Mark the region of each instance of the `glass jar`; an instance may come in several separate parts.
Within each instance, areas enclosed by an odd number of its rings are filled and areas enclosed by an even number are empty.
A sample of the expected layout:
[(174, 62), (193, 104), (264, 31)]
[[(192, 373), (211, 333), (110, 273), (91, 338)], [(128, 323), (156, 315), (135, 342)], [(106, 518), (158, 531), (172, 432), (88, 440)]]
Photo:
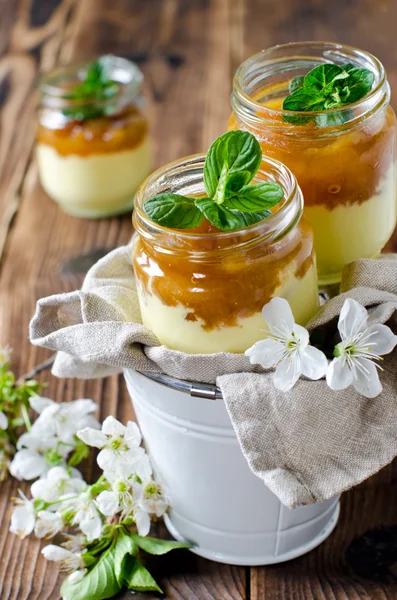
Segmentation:
[(169, 229), (153, 223), (144, 213), (143, 204), (146, 199), (161, 193), (173, 193), (199, 197), (205, 195), (203, 176), (205, 155), (195, 155), (178, 160), (160, 169), (148, 177), (137, 192), (133, 220), (135, 230), (133, 248), (133, 263), (143, 323), (169, 348), (193, 354), (223, 352), (242, 353), (265, 335), (266, 326), (261, 313), (262, 307), (275, 296), (282, 296), (289, 301), (297, 322), (306, 323), (318, 309), (318, 288), (311, 227), (302, 216), (303, 206), (302, 194), (292, 173), (279, 162), (265, 158), (253, 182), (274, 181), (280, 183), (284, 190), (284, 197), (277, 209), (269, 218), (243, 229), (230, 232), (219, 231), (205, 220), (194, 230)]
[(39, 85), (40, 99), (38, 108), (37, 157), (41, 182), (45, 190), (66, 212), (79, 217), (95, 218), (123, 213), (132, 210), (134, 195), (139, 185), (150, 171), (150, 160), (148, 126), (147, 120), (143, 112), (142, 73), (135, 64), (121, 57), (106, 57), (110, 79), (118, 83), (118, 90), (115, 96), (99, 101), (93, 97), (78, 100), (70, 98), (70, 91), (85, 79), (89, 63), (79, 64), (56, 69), (43, 77)]
[[(231, 100), (233, 110), (228, 129), (245, 129), (253, 133), (260, 142), (264, 154), (279, 160), (290, 168), (297, 178), (305, 199), (305, 214), (313, 227), (320, 284), (339, 283), (343, 266), (356, 259), (374, 257), (381, 251), (393, 232), (397, 216), (396, 147), (396, 117), (389, 103), (390, 91), (383, 66), (375, 57), (363, 51), (337, 44), (317, 42), (287, 44), (266, 50), (245, 61), (236, 72)], [(373, 88), (363, 99), (344, 108), (310, 113), (316, 119), (303, 125), (292, 124), (283, 118), (309, 114), (282, 110), (282, 101), (288, 94), (288, 83), (295, 75), (303, 75), (316, 66), (328, 62), (340, 64), (351, 63), (371, 70), (375, 76)], [(341, 124), (330, 125), (331, 120)]]

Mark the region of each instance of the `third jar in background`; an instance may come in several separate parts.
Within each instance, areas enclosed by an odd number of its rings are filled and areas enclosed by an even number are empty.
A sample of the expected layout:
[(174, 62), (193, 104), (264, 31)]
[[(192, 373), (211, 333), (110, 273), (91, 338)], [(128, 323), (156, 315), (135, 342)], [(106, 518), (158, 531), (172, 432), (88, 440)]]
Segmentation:
[[(396, 160), (396, 117), (389, 103), (390, 91), (383, 66), (375, 57), (361, 50), (332, 43), (313, 42), (287, 44), (266, 50), (250, 58), (240, 66), (235, 75), (232, 97), (233, 112), (228, 129), (245, 129), (254, 133), (261, 143), (264, 155), (278, 159), (293, 171), (302, 189), (305, 201), (305, 213), (314, 230), (319, 278), (321, 284), (338, 283), (345, 264), (359, 258), (370, 258), (379, 254), (393, 232), (397, 217)], [(362, 99), (351, 105), (316, 114), (320, 117), (305, 124), (290, 123), (298, 113), (282, 110), (283, 99), (288, 95), (289, 81), (297, 75), (304, 75), (316, 66), (328, 62), (342, 65), (349, 63), (372, 70), (375, 78), (371, 91)], [(320, 119), (326, 113), (327, 119)]]

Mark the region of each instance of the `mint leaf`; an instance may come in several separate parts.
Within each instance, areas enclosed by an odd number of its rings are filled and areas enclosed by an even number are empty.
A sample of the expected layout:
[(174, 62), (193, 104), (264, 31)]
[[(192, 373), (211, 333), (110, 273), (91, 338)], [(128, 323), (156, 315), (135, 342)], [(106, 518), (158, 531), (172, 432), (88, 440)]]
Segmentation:
[(140, 536), (136, 536), (135, 539), (138, 546), (146, 552), (155, 555), (162, 555), (176, 549), (184, 549), (192, 547), (190, 544), (183, 542), (176, 542), (178, 541), (160, 539), (147, 536), (144, 537)]
[(115, 547), (114, 545), (105, 551), (96, 564), (84, 577), (80, 582), (71, 585), (66, 578), (61, 587), (61, 593), (63, 600), (102, 600), (113, 597), (120, 591), (121, 587), (116, 578), (114, 571)]
[(318, 91), (323, 92), (324, 88), (332, 89), (335, 82), (342, 79), (346, 79), (349, 75), (343, 68), (335, 64), (331, 64), (327, 63), (327, 64), (320, 65), (311, 70), (304, 78), (304, 88), (312, 87), (316, 88)]
[(259, 222), (272, 215), (271, 211), (263, 211), (256, 213), (248, 213), (232, 210), (233, 213), (238, 216), (240, 223), (240, 228), (247, 227)]
[(289, 85), (289, 93), (291, 94), (300, 89), (304, 86), (304, 76), (296, 76), (290, 80)]
[(368, 70), (364, 68), (354, 68), (349, 68), (348, 91), (349, 89), (348, 102), (349, 104), (353, 103), (359, 100), (365, 96), (371, 89), (373, 85), (375, 77), (373, 72)]
[(208, 198), (203, 198), (205, 199), (196, 200), (196, 205), (209, 222), (222, 231), (230, 231), (244, 227), (244, 222), (241, 218), (240, 215), (214, 202)]
[(299, 111), (312, 111), (321, 110), (325, 99), (324, 95), (315, 87), (305, 87), (298, 90), (284, 99), (282, 107), (284, 110)]
[(204, 183), (207, 194), (210, 198), (214, 198), (217, 203), (221, 204), (223, 200), (223, 190), (227, 182), (231, 181), (234, 182), (233, 189), (236, 189), (235, 185), (237, 181), (239, 186), (247, 185), (252, 179), (259, 168), (262, 158), (262, 151), (259, 143), (253, 135), (248, 132), (238, 131), (229, 132), (221, 136), (212, 144), (207, 153), (204, 168)]
[(145, 214), (154, 222), (165, 227), (182, 229), (187, 228), (195, 228), (201, 223), (203, 216), (197, 207), (194, 199), (176, 194), (160, 194), (145, 201), (143, 207)]
[(223, 205), (224, 207), (232, 210), (236, 210), (248, 213), (256, 213), (271, 208), (281, 201), (284, 196), (284, 192), (282, 187), (280, 184), (269, 182), (254, 184), (245, 186), (239, 190), (236, 194), (226, 199)]
[(129, 555), (128, 555), (125, 562), (125, 567), (123, 575), (123, 582), (124, 586), (133, 591), (140, 592), (154, 591), (162, 594), (162, 590), (150, 573), (137, 559)]

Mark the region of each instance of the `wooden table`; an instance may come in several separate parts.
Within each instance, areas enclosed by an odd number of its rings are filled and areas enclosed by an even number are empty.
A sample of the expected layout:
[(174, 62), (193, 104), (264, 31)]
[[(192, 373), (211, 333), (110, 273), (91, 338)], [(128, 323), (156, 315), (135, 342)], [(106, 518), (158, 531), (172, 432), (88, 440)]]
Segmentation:
[[(322, 39), (339, 41), (365, 48), (377, 55), (385, 64), (393, 90), (397, 98), (397, 3), (390, 0), (152, 0), (0, 0), (0, 126), (0, 244), (1, 266), (0, 298), (1, 340), (12, 345), (14, 368), (19, 376), (47, 358), (49, 353), (29, 345), (27, 329), (37, 298), (77, 288), (98, 251), (109, 250), (127, 241), (131, 234), (131, 217), (87, 222), (64, 215), (40, 188), (33, 153), (35, 100), (32, 92), (38, 71), (71, 60), (111, 52), (136, 60), (144, 72), (154, 143), (155, 166), (190, 153), (204, 151), (215, 137), (224, 131), (229, 112), (229, 96), (234, 69), (245, 58), (264, 47), (293, 40)], [(152, 569), (169, 599), (320, 600), (397, 599), (397, 583), (391, 568), (390, 575), (377, 579), (372, 550), (367, 558), (362, 549), (377, 541), (381, 561), (396, 562), (397, 533), (389, 527), (397, 524), (397, 490), (395, 469), (391, 466), (343, 497), (339, 526), (324, 544), (305, 556), (284, 564), (260, 568), (234, 567), (213, 563), (186, 553), (170, 559), (152, 562)], [(41, 544), (32, 537), (21, 542), (8, 532), (12, 498), (19, 485), (12, 479), (1, 487), (0, 498), (0, 600), (58, 600), (61, 580), (57, 567), (40, 556)], [(101, 419), (111, 413), (123, 421), (134, 416), (121, 376), (95, 381), (59, 380), (45, 373), (41, 377), (50, 381), (47, 395), (60, 401), (90, 396), (99, 404)], [(346, 552), (353, 539), (381, 525), (388, 527), (360, 540), (352, 567), (346, 562)], [(119, 598), (131, 598), (126, 591)], [(86, 477), (95, 466), (90, 463)]]

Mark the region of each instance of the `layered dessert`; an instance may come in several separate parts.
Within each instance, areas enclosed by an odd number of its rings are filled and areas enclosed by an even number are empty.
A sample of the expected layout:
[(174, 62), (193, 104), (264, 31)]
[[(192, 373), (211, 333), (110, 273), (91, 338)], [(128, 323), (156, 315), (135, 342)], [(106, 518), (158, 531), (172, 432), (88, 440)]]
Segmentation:
[(136, 65), (118, 57), (105, 56), (92, 63), (58, 69), (46, 76), (40, 84), (41, 97), (38, 113), (39, 122), (37, 134), (37, 157), (41, 182), (45, 190), (66, 212), (78, 216), (95, 218), (125, 212), (132, 209), (134, 195), (140, 183), (150, 172), (150, 160), (148, 124), (142, 109), (142, 97), (141, 93), (142, 75)]
[(318, 289), (311, 228), (303, 218), (300, 223), (281, 244), (276, 244), (272, 247), (263, 242), (254, 249), (233, 252), (228, 256), (217, 258), (217, 236), (222, 236), (222, 232), (213, 230), (212, 226), (206, 221), (200, 229), (201, 239), (192, 239), (190, 249), (194, 254), (203, 244), (213, 247), (213, 260), (196, 262), (188, 256), (183, 257), (177, 252), (165, 255), (146, 243), (141, 237), (136, 236), (133, 254), (133, 264), (137, 282), (143, 324), (155, 333), (162, 344), (170, 348), (192, 354), (205, 354), (219, 352), (241, 353), (265, 336), (266, 325), (261, 314), (262, 307), (274, 296), (284, 297), (290, 303), (296, 322), (303, 325), (318, 311)]
[[(250, 120), (241, 108), (237, 92), (234, 99), (235, 112), (229, 122), (229, 129), (245, 128), (255, 134), (265, 154), (282, 162), (292, 170), (302, 190), (305, 202), (305, 215), (313, 228), (320, 284), (330, 284), (339, 282), (344, 265), (359, 258), (372, 258), (379, 254), (389, 239), (396, 225), (397, 216), (396, 117), (388, 103), (389, 91), (380, 63), (369, 55), (367, 66), (375, 72), (373, 86), (363, 98), (351, 104), (340, 105), (341, 112), (331, 108), (331, 113), (318, 112), (322, 104), (314, 105), (314, 113), (300, 112), (294, 114), (284, 109), (295, 68), (300, 67), (301, 81), (308, 69), (302, 69), (302, 64), (316, 64), (306, 56), (289, 56), (281, 63), (280, 56), (302, 51), (299, 43), (266, 51), (282, 64), (277, 74), (279, 80), (276, 84), (273, 77), (265, 75), (272, 67), (262, 57), (257, 59), (256, 82), (260, 81), (259, 71), (263, 67), (263, 81), (244, 91), (250, 94), (251, 110), (255, 117)], [(332, 60), (333, 46), (337, 47), (340, 59), (344, 47), (328, 44), (324, 53)], [(321, 44), (307, 44), (304, 53), (309, 54), (310, 46), (316, 46), (312, 53), (319, 54)], [(242, 65), (238, 84), (242, 90), (241, 72), (246, 68)], [(353, 64), (346, 64), (347, 69), (353, 68)]]
[(147, 121), (137, 107), (132, 107), (120, 114), (110, 117), (68, 122), (62, 129), (51, 129), (40, 124), (38, 134), (37, 153), (41, 182), (46, 192), (70, 214), (94, 217), (126, 211), (132, 208), (134, 195), (140, 183), (150, 171), (150, 154)]
[[(193, 354), (206, 354), (220, 352), (242, 353), (256, 342), (266, 336), (266, 326), (261, 313), (263, 306), (276, 295), (287, 299), (298, 323), (305, 324), (318, 310), (318, 292), (316, 267), (311, 227), (302, 215), (303, 202), (301, 193), (291, 173), (276, 161), (265, 159), (253, 182), (262, 183), (278, 180), (282, 186), (282, 200), (268, 212), (265, 219), (236, 230), (223, 230), (204, 218), (193, 227), (181, 229), (163, 226), (153, 222), (145, 212), (145, 201), (156, 193), (166, 203), (171, 194), (180, 201), (181, 193), (189, 195), (188, 200), (201, 199), (204, 194), (203, 174), (204, 156), (193, 156), (171, 164), (151, 175), (137, 192), (133, 221), (136, 230), (132, 258), (140, 304), (143, 324), (157, 336), (161, 343), (172, 349)], [(160, 202), (158, 208), (163, 215), (163, 208)]]

